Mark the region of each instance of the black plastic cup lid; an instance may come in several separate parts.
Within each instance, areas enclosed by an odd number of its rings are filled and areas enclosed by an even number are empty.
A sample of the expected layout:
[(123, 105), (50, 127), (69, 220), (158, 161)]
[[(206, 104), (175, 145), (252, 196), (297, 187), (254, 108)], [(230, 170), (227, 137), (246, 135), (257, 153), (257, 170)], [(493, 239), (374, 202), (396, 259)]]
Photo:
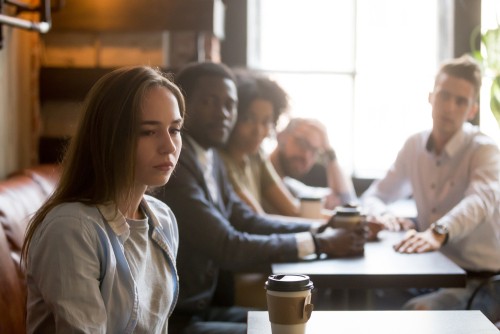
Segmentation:
[(267, 280), (265, 284), (265, 289), (273, 291), (281, 291), (285, 292), (298, 291), (312, 290), (314, 287), (313, 283), (307, 275), (270, 275)]
[(302, 201), (306, 201), (319, 202), (323, 200), (323, 198), (321, 197), (310, 197), (303, 196), (299, 197), (299, 200)]
[(340, 206), (336, 208), (336, 215), (345, 216), (354, 216), (361, 215), (361, 211), (360, 211), (359, 207), (351, 206)]

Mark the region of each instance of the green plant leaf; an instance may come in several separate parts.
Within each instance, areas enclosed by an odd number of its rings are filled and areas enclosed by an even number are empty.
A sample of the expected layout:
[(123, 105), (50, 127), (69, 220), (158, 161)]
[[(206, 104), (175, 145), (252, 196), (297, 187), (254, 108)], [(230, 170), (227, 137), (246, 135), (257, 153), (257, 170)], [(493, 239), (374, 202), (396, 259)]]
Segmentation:
[(485, 53), (483, 57), (483, 61), (488, 70), (492, 71), (495, 76), (500, 73), (500, 26), (495, 29), (491, 29), (486, 31), (482, 36), (481, 40), (484, 47)]
[[(490, 29), (481, 34), (480, 26), (476, 27), (471, 34), (470, 40), (471, 54), (482, 66), (483, 70), (483, 76), (485, 76), (493, 79), (490, 89), (490, 109), (496, 120), (499, 127), (500, 127), (500, 21), (498, 25), (495, 29)], [(475, 46), (478, 38), (480, 38), (482, 47), (481, 50), (477, 50)]]
[(494, 79), (491, 88), (490, 95), (491, 93), (490, 106), (491, 110), (500, 128), (500, 75), (497, 75)]

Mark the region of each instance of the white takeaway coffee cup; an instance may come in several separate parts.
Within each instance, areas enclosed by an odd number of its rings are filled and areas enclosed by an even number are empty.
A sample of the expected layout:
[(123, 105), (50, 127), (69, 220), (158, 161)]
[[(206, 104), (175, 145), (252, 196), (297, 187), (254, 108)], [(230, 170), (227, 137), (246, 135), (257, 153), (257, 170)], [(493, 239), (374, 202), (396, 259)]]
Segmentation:
[(319, 197), (301, 197), (300, 200), (300, 216), (304, 218), (318, 219), (322, 218), (323, 199)]
[(313, 304), (311, 304), (311, 291), (314, 287), (312, 282), (307, 275), (270, 275), (265, 283), (266, 295), (269, 318), (271, 324), (272, 334), (304, 334), (306, 329), (306, 325), (311, 315), (313, 308)]

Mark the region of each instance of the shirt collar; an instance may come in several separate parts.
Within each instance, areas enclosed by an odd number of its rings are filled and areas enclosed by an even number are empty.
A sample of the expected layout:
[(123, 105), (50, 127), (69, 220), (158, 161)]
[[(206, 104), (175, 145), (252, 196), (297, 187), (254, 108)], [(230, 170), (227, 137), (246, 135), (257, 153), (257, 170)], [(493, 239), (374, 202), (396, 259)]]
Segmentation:
[(193, 147), (195, 153), (200, 164), (205, 168), (212, 166), (213, 160), (213, 148), (205, 149), (198, 144), (192, 137), (186, 135), (186, 139), (190, 142)]
[[(443, 151), (445, 153), (450, 157), (454, 156), (460, 149), (463, 145), (463, 144), (466, 139), (466, 132), (472, 129), (473, 125), (467, 122), (450, 138), (450, 139), (446, 144)], [(426, 149), (429, 153), (434, 151), (434, 144), (432, 136), (432, 132), (431, 132), (427, 141), (426, 145)]]
[[(97, 207), (103, 217), (107, 222), (113, 231), (120, 239), (123, 243), (130, 235), (130, 227), (125, 217), (116, 206), (115, 204), (110, 202), (111, 203), (97, 205)], [(143, 209), (145, 213), (148, 217), (151, 217), (151, 211), (146, 201), (142, 198), (140, 205)], [(154, 219), (148, 219), (156, 228), (159, 223)]]
[(124, 216), (116, 206), (114, 203), (109, 203), (105, 204), (96, 205), (101, 214), (113, 231), (123, 242), (129, 238), (130, 232), (130, 228)]

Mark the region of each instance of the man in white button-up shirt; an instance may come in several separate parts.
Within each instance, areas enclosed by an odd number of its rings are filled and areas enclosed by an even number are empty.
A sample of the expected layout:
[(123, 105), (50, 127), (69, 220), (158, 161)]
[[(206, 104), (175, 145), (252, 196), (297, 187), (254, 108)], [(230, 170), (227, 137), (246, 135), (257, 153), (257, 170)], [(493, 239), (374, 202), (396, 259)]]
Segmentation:
[(418, 213), (415, 231), (410, 231), (404, 239), (395, 246), (396, 251), (407, 253), (417, 253), (440, 250), (468, 272), (468, 283), (466, 289), (443, 289), (413, 299), (404, 306), (413, 309), (463, 309), (475, 286), (484, 278), (500, 271), (500, 152), (493, 140), (480, 132), (478, 128), (467, 122), (476, 116), (478, 109), (478, 99), (481, 82), (481, 70), (471, 57), (464, 56), (443, 64), (436, 77), (433, 91), (429, 95), (429, 102), (432, 107), (433, 129), (416, 134), (408, 139), (399, 153), (396, 160), (383, 179), (376, 181), (362, 196), (362, 202), (367, 210), (379, 218), (380, 222), (387, 223), (385, 205), (410, 196), (414, 198)]

